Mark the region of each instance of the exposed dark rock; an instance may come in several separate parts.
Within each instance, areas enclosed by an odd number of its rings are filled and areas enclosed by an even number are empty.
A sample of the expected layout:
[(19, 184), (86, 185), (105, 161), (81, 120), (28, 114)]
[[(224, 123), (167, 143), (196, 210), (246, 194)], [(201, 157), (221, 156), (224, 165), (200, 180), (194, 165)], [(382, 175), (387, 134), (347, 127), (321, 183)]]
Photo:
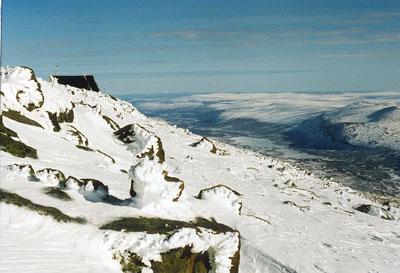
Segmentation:
[(156, 154), (157, 158), (158, 156), (158, 161), (160, 164), (164, 162), (165, 162), (165, 154), (162, 144), (161, 139), (159, 137), (155, 137), (157, 138), (157, 142), (158, 148)]
[(42, 205), (34, 203), (28, 199), (24, 198), (17, 194), (8, 192), (4, 190), (0, 189), (0, 202), (2, 202), (31, 210), (36, 212), (42, 215), (49, 216), (53, 217), (56, 221), (61, 222), (68, 222), (82, 224), (86, 223), (86, 219), (79, 217), (72, 217), (65, 214), (56, 208)]
[(109, 94), (108, 95), (112, 100), (117, 101), (119, 100), (115, 97)]
[(119, 140), (126, 144), (127, 144), (131, 143), (135, 141), (134, 138), (135, 135), (133, 125), (127, 125), (113, 133), (116, 135)]
[(116, 163), (115, 159), (109, 155), (105, 153), (100, 150), (96, 150), (96, 152), (100, 154), (106, 158), (107, 158), (111, 161), (110, 162), (114, 164), (115, 163)]
[(179, 200), (180, 196), (181, 196), (184, 189), (184, 182), (178, 178), (177, 177), (173, 177), (169, 176), (167, 171), (164, 170), (162, 173), (164, 177), (165, 181), (169, 182), (178, 183), (180, 184), (179, 187), (180, 190), (176, 197), (172, 200), (175, 201), (175, 202)]
[(141, 273), (143, 268), (145, 267), (145, 265), (142, 261), (142, 258), (137, 255), (134, 253), (127, 251), (126, 250), (123, 256), (119, 251), (113, 254), (113, 258), (119, 260), (121, 267), (122, 272), (127, 273)]
[(154, 273), (165, 273), (169, 272), (180, 273), (206, 273), (211, 271), (211, 263), (209, 255), (207, 251), (202, 253), (192, 253), (192, 246), (186, 246), (182, 248), (171, 249), (167, 252), (161, 254), (162, 258), (162, 261), (158, 261), (152, 262), (151, 268)]
[(154, 146), (151, 146), (151, 147), (146, 150), (148, 151), (143, 152), (139, 155), (137, 155), (137, 158), (144, 158), (146, 157), (151, 160), (154, 160)]
[(202, 143), (207, 142), (212, 145), (211, 146), (210, 152), (216, 154), (217, 150), (217, 148), (213, 142), (206, 137), (202, 137), (200, 140), (194, 143), (190, 144), (191, 145), (189, 146), (196, 147)]
[(15, 156), (23, 158), (28, 157), (35, 159), (39, 158), (38, 157), (37, 154), (37, 150), (31, 147), (20, 141), (14, 139), (6, 134), (0, 133), (0, 149)]
[(130, 191), (130, 195), (131, 197), (135, 197), (137, 194), (135, 190), (134, 189), (134, 181), (135, 180), (131, 179)]
[(100, 229), (108, 230), (112, 230), (119, 231), (124, 230), (127, 232), (146, 232), (149, 234), (168, 234), (183, 228), (192, 228), (194, 229), (203, 228), (211, 230), (217, 233), (234, 232), (238, 232), (223, 224), (217, 222), (213, 219), (209, 220), (204, 218), (198, 218), (194, 221), (190, 222), (157, 218), (141, 217), (135, 218), (131, 217), (129, 218), (121, 218), (108, 223), (101, 226)]
[(379, 217), (386, 220), (393, 220), (395, 219), (393, 215), (391, 215), (389, 211), (383, 208), (367, 204), (360, 204), (362, 205), (355, 206), (354, 209), (361, 212), (374, 216)]
[(69, 109), (64, 112), (56, 113), (47, 112), (50, 120), (53, 126), (53, 131), (58, 132), (61, 130), (60, 123), (69, 123), (73, 122), (74, 118), (74, 114), (73, 109)]
[(109, 195), (109, 191), (108, 186), (107, 186), (100, 181), (95, 179), (89, 178), (84, 178), (79, 180), (82, 182), (82, 186), (79, 190), (84, 196), (87, 200), (94, 202), (104, 201)]
[(52, 76), (56, 79), (59, 84), (68, 85), (78, 88), (83, 89), (99, 92), (97, 91), (100, 91), (98, 86), (95, 80), (93, 75), (54, 75)]
[(0, 133), (1, 133), (7, 136), (14, 137), (18, 137), (17, 133), (14, 131), (6, 127), (5, 126), (3, 122), (3, 115), (0, 115)]
[(93, 152), (94, 150), (86, 146), (78, 145), (74, 145), (78, 148), (86, 151)]
[(292, 201), (284, 201), (283, 204), (287, 204), (298, 208), (302, 211), (307, 211), (309, 210), (309, 206), (301, 206), (297, 204)]
[(120, 127), (115, 121), (108, 117), (104, 115), (102, 115), (102, 117), (113, 130), (119, 130), (120, 128)]
[(158, 163), (163, 164), (161, 163), (165, 162), (165, 152), (163, 148), (162, 143), (160, 138), (156, 136), (157, 140), (157, 146), (155, 149), (153, 145), (144, 152), (137, 156), (137, 158), (142, 158), (146, 157), (151, 160), (154, 160), (155, 156), (158, 158)]
[(69, 201), (73, 199), (66, 193), (58, 187), (47, 187), (43, 189), (44, 193), (55, 198), (65, 201)]
[(68, 176), (66, 180), (64, 182), (60, 183), (60, 188), (65, 189), (79, 189), (84, 186), (84, 183), (77, 178), (72, 176)]
[(7, 110), (9, 111), (5, 111), (1, 114), (8, 118), (21, 123), (38, 127), (43, 128), (39, 123), (23, 115), (19, 112), (12, 110)]
[(74, 126), (70, 125), (69, 124), (67, 131), (69, 133), (76, 138), (79, 146), (84, 146), (88, 147), (89, 143), (88, 138)]

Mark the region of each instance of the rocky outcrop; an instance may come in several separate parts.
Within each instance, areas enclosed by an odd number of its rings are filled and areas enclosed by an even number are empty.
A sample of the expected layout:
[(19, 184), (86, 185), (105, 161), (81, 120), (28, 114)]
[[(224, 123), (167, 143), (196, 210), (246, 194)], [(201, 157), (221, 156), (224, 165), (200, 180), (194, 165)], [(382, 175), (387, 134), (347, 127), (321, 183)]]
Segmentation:
[(81, 146), (88, 147), (89, 143), (88, 138), (74, 126), (68, 124), (65, 128), (63, 136), (63, 138), (72, 143), (76, 145)]
[(354, 207), (355, 210), (368, 214), (372, 216), (379, 217), (386, 220), (394, 220), (395, 218), (387, 209), (378, 207), (373, 205), (367, 204), (362, 204)]
[(35, 176), (43, 183), (49, 186), (59, 186), (64, 182), (66, 178), (63, 172), (60, 171), (55, 169), (49, 168), (46, 168), (36, 171)]
[(53, 130), (54, 132), (58, 132), (61, 130), (60, 123), (69, 123), (73, 122), (74, 118), (74, 114), (73, 109), (68, 109), (64, 111), (66, 112), (58, 112), (60, 113), (54, 112), (47, 112), (49, 118), (53, 126)]
[(27, 157), (31, 158), (36, 159), (38, 158), (36, 149), (27, 145), (18, 139), (18, 134), (4, 125), (2, 119), (2, 115), (0, 115), (0, 149), (3, 151), (13, 155), (14, 156), (23, 158)]
[[(237, 273), (239, 268), (240, 250), (239, 233), (229, 227), (219, 223), (214, 220), (199, 218), (191, 222), (154, 218), (140, 217), (138, 218), (122, 218), (103, 225), (99, 229), (122, 231), (117, 236), (112, 238), (113, 258), (119, 261), (123, 272), (142, 272), (146, 269), (150, 269), (154, 272), (166, 272), (197, 273), (216, 272)], [(152, 245), (151, 256), (140, 250), (147, 245)], [(141, 242), (140, 248), (135, 242), (140, 238)], [(121, 238), (124, 238), (124, 244), (119, 244)], [(157, 255), (161, 258), (154, 259)], [(140, 235), (142, 231), (146, 235)]]
[(102, 116), (102, 117), (111, 128), (111, 129), (115, 130), (119, 130), (120, 128), (120, 127), (114, 120), (107, 116), (103, 115)]
[(44, 102), (44, 98), (40, 83), (38, 81), (32, 69), (27, 67), (21, 67), (7, 68), (1, 68), (1, 80), (2, 84), (1, 87), (3, 95), (5, 91), (13, 93), (12, 95), (6, 97), (1, 95), (2, 104), (9, 108), (13, 105), (19, 104), (28, 111), (32, 111), (41, 107)]
[(217, 152), (217, 148), (213, 142), (209, 139), (207, 137), (203, 137), (198, 141), (196, 142), (191, 144), (190, 146), (199, 148), (203, 148), (208, 149), (210, 153), (212, 153), (216, 154)]
[(177, 178), (168, 176), (168, 174), (165, 170), (165, 166), (149, 159), (145, 159), (136, 165), (131, 167), (129, 174), (131, 181), (131, 195), (135, 196), (141, 204), (145, 204), (162, 201), (163, 200), (178, 201), (184, 188), (184, 182)]
[(115, 132), (114, 133), (115, 136), (121, 141), (126, 144), (129, 144), (134, 142), (135, 140), (135, 135), (136, 135), (134, 131), (133, 125), (127, 125), (120, 129)]
[(209, 200), (213, 202), (218, 203), (237, 214), (241, 214), (242, 202), (242, 195), (239, 193), (224, 185), (219, 184), (215, 186), (201, 190), (196, 198), (203, 200)]
[(82, 224), (86, 223), (86, 219), (79, 217), (72, 217), (62, 212), (58, 209), (53, 207), (45, 206), (35, 203), (25, 198), (24, 198), (17, 194), (5, 191), (0, 188), (0, 202), (2, 202), (31, 210), (41, 215), (49, 216), (53, 218), (59, 222), (75, 223)]
[(38, 127), (43, 128), (39, 123), (27, 117), (19, 112), (12, 110), (6, 110), (8, 111), (3, 111), (2, 115), (17, 122), (22, 123), (24, 124)]

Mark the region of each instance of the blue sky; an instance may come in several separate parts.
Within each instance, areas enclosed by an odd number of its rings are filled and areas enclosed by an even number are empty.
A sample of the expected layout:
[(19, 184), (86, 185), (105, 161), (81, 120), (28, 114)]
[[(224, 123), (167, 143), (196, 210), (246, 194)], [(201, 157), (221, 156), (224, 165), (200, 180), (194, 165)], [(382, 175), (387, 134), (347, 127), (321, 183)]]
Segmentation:
[(100, 86), (108, 92), (116, 94), (174, 92), (234, 92), (301, 91), (400, 90), (400, 0), (369, 0), (217, 1), (190, 1), (64, 0), (3, 0), (3, 56), (2, 65), (26, 65), (32, 67), (38, 75), (46, 78), (59, 64), (59, 74), (94, 74)]

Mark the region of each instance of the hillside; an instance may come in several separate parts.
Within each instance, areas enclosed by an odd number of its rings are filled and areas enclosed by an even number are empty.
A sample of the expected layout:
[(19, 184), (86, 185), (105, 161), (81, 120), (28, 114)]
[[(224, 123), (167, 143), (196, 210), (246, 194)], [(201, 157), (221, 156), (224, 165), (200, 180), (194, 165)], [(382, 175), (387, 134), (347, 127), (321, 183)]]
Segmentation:
[(350, 104), (346, 106), (331, 110), (312, 118), (308, 119), (298, 126), (291, 130), (289, 134), (294, 142), (300, 145), (312, 147), (327, 148), (331, 148), (337, 146), (348, 148), (353, 146), (373, 148), (384, 148), (400, 150), (400, 104), (395, 102), (389, 103), (382, 102), (376, 103), (364, 101)]
[[(146, 117), (130, 104), (103, 93), (74, 88), (37, 78), (31, 69), (25, 67), (1, 68), (1, 102), (0, 145), (1, 167), (0, 272), (187, 272), (397, 272), (400, 268), (400, 211), (389, 204), (378, 204), (365, 198), (350, 188), (344, 188), (332, 181), (319, 180), (306, 170), (298, 170), (286, 163), (193, 134), (163, 121)], [(373, 119), (390, 118), (393, 110), (380, 114), (368, 114)]]

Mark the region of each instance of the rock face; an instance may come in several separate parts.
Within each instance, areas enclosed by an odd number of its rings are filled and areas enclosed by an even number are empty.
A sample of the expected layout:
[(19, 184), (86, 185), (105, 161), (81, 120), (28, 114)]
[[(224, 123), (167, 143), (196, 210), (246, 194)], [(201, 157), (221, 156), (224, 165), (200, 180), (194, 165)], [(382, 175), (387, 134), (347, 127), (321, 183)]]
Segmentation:
[(74, 117), (74, 113), (72, 109), (68, 109), (64, 112), (57, 113), (47, 112), (48, 116), (53, 126), (53, 130), (54, 132), (58, 132), (61, 130), (60, 123), (68, 122), (69, 123), (73, 122)]
[[(212, 272), (210, 254), (206, 251), (202, 253), (193, 253), (190, 246), (184, 246), (186, 247), (173, 249), (161, 254), (161, 261), (156, 261), (152, 263), (150, 267), (153, 272), (158, 273), (172, 272), (177, 273), (205, 273)], [(148, 268), (142, 261), (140, 257), (133, 253), (127, 253), (123, 254), (119, 253), (115, 253), (114, 256), (121, 264), (123, 272), (131, 273), (140, 272), (144, 272), (141, 270)]]
[(393, 215), (386, 209), (378, 207), (373, 205), (367, 204), (364, 204), (356, 206), (355, 205), (354, 209), (361, 212), (374, 216), (379, 217), (386, 220), (393, 220), (395, 219)]
[(119, 140), (127, 144), (133, 143), (135, 140), (135, 134), (133, 125), (128, 125), (114, 132), (114, 136), (115, 134)]
[(18, 140), (15, 140), (11, 137), (4, 134), (0, 133), (0, 146), (1, 150), (11, 154), (17, 157), (21, 157), (22, 158), (27, 157), (35, 159), (37, 158), (37, 153), (36, 149), (33, 148)]
[(193, 253), (190, 246), (186, 246), (182, 248), (173, 249), (167, 252), (162, 254), (162, 262), (152, 262), (151, 269), (156, 273), (168, 272), (187, 273), (204, 273), (211, 272), (212, 266), (211, 267), (210, 252), (206, 251), (202, 253)]
[(1, 150), (11, 154), (14, 156), (24, 158), (24, 157), (37, 158), (37, 152), (34, 148), (27, 145), (18, 139), (18, 135), (16, 132), (6, 127), (3, 122), (3, 117), (4, 111), (0, 116), (0, 148)]

